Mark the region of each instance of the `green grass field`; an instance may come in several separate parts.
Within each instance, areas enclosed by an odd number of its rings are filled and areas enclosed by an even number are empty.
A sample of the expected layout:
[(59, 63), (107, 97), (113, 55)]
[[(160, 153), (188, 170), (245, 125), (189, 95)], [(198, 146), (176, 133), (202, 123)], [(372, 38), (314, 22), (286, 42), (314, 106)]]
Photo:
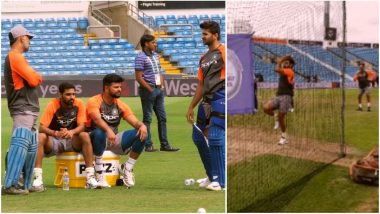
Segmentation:
[[(67, 192), (53, 185), (55, 174), (55, 157), (44, 159), (43, 164), (43, 178), (47, 191), (40, 193), (32, 193), (26, 196), (2, 196), (1, 203), (1, 212), (73, 212), (77, 213), (84, 212), (92, 213), (97, 212), (146, 212), (196, 212), (198, 208), (203, 207), (208, 212), (225, 212), (225, 193), (207, 191), (196, 186), (185, 186), (183, 181), (187, 178), (203, 178), (205, 174), (196, 148), (191, 139), (191, 125), (187, 124), (185, 116), (191, 98), (167, 97), (165, 101), (168, 118), (168, 135), (170, 143), (174, 146), (182, 149), (178, 152), (174, 153), (161, 152), (149, 153), (143, 153), (138, 160), (134, 169), (136, 182), (136, 186), (130, 190), (123, 187), (113, 187), (109, 189), (94, 190), (76, 189), (72, 188)], [(2, 127), (1, 132), (2, 136), (1, 157), (2, 168), (4, 166), (4, 157), (9, 145), (12, 122), (7, 109), (6, 100), (2, 98)], [(132, 109), (140, 120), (142, 118), (141, 104), (139, 98), (122, 98)], [(157, 122), (155, 117), (152, 124), (153, 141), (157, 148), (159, 144), (157, 133)], [(40, 99), (41, 111), (50, 99)], [(123, 121), (119, 130), (130, 129)], [(125, 155), (120, 161), (126, 161)], [(4, 179), (3, 169), (1, 174)]]
[[(274, 155), (264, 155), (242, 162), (228, 165), (229, 184), (228, 189), (228, 211), (259, 212), (378, 212), (378, 187), (357, 184), (351, 181), (348, 175), (348, 168), (334, 165), (325, 165), (315, 162)], [(357, 112), (357, 89), (347, 89), (345, 127), (345, 140), (347, 145), (359, 151), (364, 156), (378, 145), (379, 126), (378, 89), (372, 91), (372, 112)], [(290, 133), (297, 131), (295, 135), (303, 137), (312, 132), (305, 129), (306, 124), (310, 122), (310, 118), (302, 118), (302, 111), (296, 118), (293, 114), (288, 120)], [(248, 124), (252, 125), (252, 131), (256, 127), (270, 132), (273, 122), (261, 113), (246, 120)], [(330, 132), (326, 130), (324, 134), (314, 135), (315, 140), (330, 140), (324, 136)], [(316, 116), (310, 123), (320, 123), (319, 127), (327, 123)], [(301, 118), (303, 126), (290, 127)], [(259, 195), (270, 201), (263, 200), (255, 201)], [(267, 192), (254, 192), (259, 187)], [(239, 116), (237, 121), (243, 121), (244, 117)], [(363, 106), (366, 106), (366, 101), (363, 97)], [(275, 174), (268, 173), (267, 171), (275, 172)], [(322, 119), (331, 120), (325, 117)], [(353, 157), (349, 152), (348, 156)], [(257, 124), (257, 120), (262, 122)]]

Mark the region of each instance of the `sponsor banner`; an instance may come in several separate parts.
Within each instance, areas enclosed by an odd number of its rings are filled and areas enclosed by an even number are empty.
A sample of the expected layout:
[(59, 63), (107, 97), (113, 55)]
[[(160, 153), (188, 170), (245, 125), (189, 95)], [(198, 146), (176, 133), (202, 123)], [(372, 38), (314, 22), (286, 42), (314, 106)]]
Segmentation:
[(379, 44), (377, 43), (375, 43), (371, 45), (373, 46), (371, 47), (375, 48), (379, 48)]
[[(315, 89), (319, 89), (336, 88), (340, 87), (340, 83), (338, 82), (325, 82), (311, 83), (301, 82), (297, 83), (297, 81), (294, 86), (295, 89), (311, 89), (311, 88)], [(258, 88), (269, 89), (274, 89), (278, 87), (278, 83), (276, 82), (259, 82), (258, 84)], [(351, 82), (349, 83), (345, 83), (346, 87), (357, 87), (357, 83), (355, 82)]]
[(253, 62), (252, 55), (252, 34), (228, 34), (227, 37), (228, 41), (227, 58), (227, 69), (228, 73), (227, 78), (227, 87), (228, 109), (228, 114), (242, 114), (253, 113), (255, 104), (254, 81), (252, 70), (251, 70)]
[(346, 43), (344, 46), (344, 43), (340, 42), (338, 42), (338, 47), (344, 47), (342, 46), (349, 47), (358, 48), (362, 47), (366, 47), (371, 48), (371, 43)]
[(225, 1), (138, 1), (138, 8), (144, 10), (148, 10), (167, 9), (191, 9), (212, 8), (225, 8)]
[(289, 44), (293, 44), (308, 45), (317, 45), (322, 46), (323, 44), (323, 42), (319, 41), (303, 40), (288, 40)]
[[(194, 96), (198, 81), (195, 77), (191, 79), (166, 79), (164, 87), (165, 88), (166, 96)], [(77, 97), (89, 97), (93, 96), (102, 92), (102, 80), (70, 80), (69, 82), (75, 85)], [(67, 81), (68, 80), (44, 80), (42, 84), (39, 87), (38, 93), (41, 98), (48, 98), (57, 97), (59, 92), (58, 87), (60, 83)], [(122, 86), (122, 96), (138, 96), (138, 90), (139, 84), (133, 79), (126, 79)], [(2, 82), (1, 87), (1, 96), (6, 98), (6, 93), (5, 89), (4, 82)]]

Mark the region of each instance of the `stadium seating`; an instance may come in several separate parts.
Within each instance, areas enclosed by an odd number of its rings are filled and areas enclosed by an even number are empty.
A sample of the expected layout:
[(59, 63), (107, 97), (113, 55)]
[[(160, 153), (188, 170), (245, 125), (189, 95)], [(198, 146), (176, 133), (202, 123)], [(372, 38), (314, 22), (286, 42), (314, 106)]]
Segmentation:
[[(176, 67), (181, 68), (183, 73), (192, 75), (197, 74), (197, 68), (199, 65), (199, 60), (203, 53), (207, 52), (207, 46), (204, 45), (201, 39), (201, 30), (199, 27), (200, 23), (206, 20), (214, 20), (221, 24), (221, 42), (225, 44), (225, 23), (221, 22), (226, 18), (217, 14), (205, 14), (201, 15), (190, 15), (187, 17), (184, 15), (173, 16), (175, 15), (157, 16), (155, 18), (156, 28), (158, 29), (159, 25), (164, 24), (174, 24), (166, 28), (166, 34), (174, 37), (171, 38), (165, 37), (159, 37), (157, 40), (158, 51), (162, 53), (163, 57), (169, 60), (171, 64), (175, 65)], [(180, 26), (174, 25), (175, 23), (180, 24), (189, 24), (193, 26)]]
[[(275, 65), (270, 63), (266, 59), (270, 56), (278, 55), (278, 56), (291, 54), (296, 61), (295, 70), (298, 72), (311, 77), (317, 75), (320, 81), (331, 81), (340, 82), (340, 75), (332, 70), (341, 71), (342, 69), (342, 59), (338, 48), (323, 49), (322, 46), (312, 45), (291, 45), (301, 51), (301, 52), (296, 51), (288, 45), (264, 43), (260, 42), (254, 42), (252, 54), (253, 56), (253, 69), (255, 73), (259, 73), (263, 75), (266, 82), (275, 82), (278, 80), (278, 76), (274, 71)], [(373, 62), (374, 66), (378, 60), (378, 49), (362, 48), (348, 48), (346, 65), (346, 73), (352, 77), (359, 68), (349, 63), (353, 60), (358, 60), (357, 56), (369, 62)], [(301, 82), (308, 81), (308, 80), (296, 74), (296, 81)]]
[(40, 19), (42, 18), (30, 19), (15, 19), (11, 20), (7, 19), (2, 19), (2, 35), (1, 39), (2, 47), (1, 51), (2, 55), (2, 67), (6, 56), (9, 50), (8, 31), (16, 24), (23, 24), (31, 32), (37, 35), (31, 42), (30, 51), (24, 54), (33, 67), (44, 75), (66, 75), (115, 73), (116, 68), (124, 67), (123, 72), (129, 74), (134, 74), (134, 58), (136, 53), (134, 44), (129, 44), (127, 39), (89, 40), (89, 46), (85, 46), (83, 35), (77, 33), (77, 28), (82, 29), (86, 29), (88, 25), (88, 21), (86, 17), (70, 17), (68, 18), (61, 17), (57, 18), (52, 18)]

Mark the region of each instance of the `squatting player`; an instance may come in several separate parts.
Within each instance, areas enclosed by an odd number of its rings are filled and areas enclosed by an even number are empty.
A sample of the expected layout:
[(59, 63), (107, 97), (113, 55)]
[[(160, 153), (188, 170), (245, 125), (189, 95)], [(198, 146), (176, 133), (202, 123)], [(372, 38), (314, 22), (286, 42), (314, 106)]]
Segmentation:
[(40, 120), (39, 135), (39, 143), (37, 157), (34, 172), (34, 179), (32, 187), (30, 191), (41, 192), (45, 190), (42, 177), (42, 161), (44, 156), (48, 157), (56, 155), (63, 152), (78, 152), (82, 151), (86, 166), (85, 170), (87, 179), (86, 188), (97, 188), (99, 183), (95, 180), (93, 161), (93, 154), (91, 142), (89, 135), (85, 130), (86, 114), (85, 106), (81, 100), (76, 98), (75, 86), (66, 82), (64, 82), (59, 85), (59, 98), (54, 99), (49, 102)]
[(203, 180), (200, 187), (218, 191), (225, 187), (225, 46), (219, 43), (220, 37), (220, 28), (218, 23), (213, 21), (206, 21), (199, 25), (202, 30), (202, 39), (204, 44), (208, 46), (208, 51), (200, 60), (200, 65), (198, 73), (198, 85), (194, 96), (189, 106), (188, 111), (186, 116), (189, 123), (194, 123), (194, 114), (193, 110), (202, 99), (202, 101), (198, 107), (196, 126), (202, 130), (204, 135), (208, 137), (209, 144), (208, 146), (201, 132), (194, 127), (192, 137), (194, 142), (197, 147), (208, 178)]
[[(89, 129), (95, 157), (95, 170), (100, 187), (110, 187), (105, 178), (102, 159), (103, 152), (107, 149), (119, 155), (125, 155), (130, 151), (129, 159), (126, 161), (124, 169), (120, 170), (123, 176), (123, 182), (127, 187), (131, 187), (135, 185), (133, 169), (135, 163), (144, 148), (145, 142), (147, 135), (147, 127), (135, 117), (129, 106), (118, 99), (121, 95), (122, 83), (124, 80), (121, 76), (114, 74), (107, 74), (103, 79), (103, 93), (94, 96), (89, 99), (87, 105), (87, 128)], [(119, 132), (118, 127), (120, 123), (121, 119), (123, 119), (131, 125), (135, 129)]]
[[(32, 175), (37, 151), (38, 139), (38, 133), (36, 129), (36, 123), (39, 113), (38, 87), (42, 81), (41, 75), (31, 67), (23, 55), (23, 53), (28, 51), (30, 46), (30, 40), (35, 36), (26, 29), (20, 25), (17, 25), (10, 30), (8, 35), (11, 48), (5, 59), (4, 66), (4, 80), (8, 104), (8, 108), (13, 121), (13, 127), (10, 145), (6, 159), (6, 173), (4, 181), (4, 188), (1, 193), (8, 194), (28, 194), (31, 187)], [(17, 185), (22, 171), (24, 172), (24, 189)]]
[(370, 94), (371, 90), (370, 81), (371, 81), (373, 77), (373, 73), (370, 72), (365, 70), (365, 63), (363, 62), (359, 62), (358, 65), (360, 66), (360, 70), (356, 73), (353, 79), (354, 81), (358, 81), (359, 88), (358, 103), (358, 111), (362, 111), (362, 98), (363, 94), (365, 94), (367, 99), (367, 111), (371, 111), (371, 105), (370, 101), (371, 99)]
[[(285, 117), (288, 111), (290, 111), (293, 107), (294, 73), (293, 68), (295, 64), (294, 59), (290, 56), (286, 56), (279, 59), (276, 64), (275, 68), (275, 72), (277, 72), (279, 76), (278, 91), (277, 89), (276, 97), (271, 100), (264, 105), (264, 112), (269, 115), (275, 117), (276, 124), (275, 125), (275, 129), (280, 126), (282, 132), (280, 140), (278, 144), (282, 145), (288, 143), (288, 137), (286, 131)], [(278, 113), (273, 112), (278, 109)]]

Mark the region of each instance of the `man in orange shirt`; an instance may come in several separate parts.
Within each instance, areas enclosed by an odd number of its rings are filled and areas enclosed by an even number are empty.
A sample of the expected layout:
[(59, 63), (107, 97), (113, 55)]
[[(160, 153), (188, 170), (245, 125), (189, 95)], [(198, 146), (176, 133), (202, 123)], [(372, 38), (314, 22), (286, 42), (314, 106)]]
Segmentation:
[(42, 161), (44, 156), (48, 157), (56, 155), (63, 152), (78, 152), (82, 151), (86, 166), (85, 172), (87, 180), (85, 188), (93, 189), (98, 187), (98, 183), (95, 179), (93, 161), (93, 154), (91, 142), (89, 135), (85, 130), (86, 114), (85, 106), (81, 100), (76, 98), (75, 86), (67, 82), (64, 82), (59, 85), (59, 97), (52, 100), (47, 106), (40, 120), (39, 135), (39, 142), (37, 158), (34, 170), (34, 179), (32, 187), (29, 191), (40, 192), (45, 191), (42, 178)]
[[(220, 28), (218, 23), (213, 21), (206, 21), (199, 25), (202, 30), (202, 39), (204, 44), (208, 46), (209, 51), (201, 57), (198, 75), (198, 85), (194, 96), (189, 106), (186, 116), (189, 123), (194, 124), (194, 114), (193, 110), (202, 99), (201, 103), (198, 107), (198, 113), (196, 122), (193, 126), (193, 132), (192, 136), (194, 143), (197, 147), (208, 178), (203, 179), (199, 186), (208, 190), (219, 191), (225, 188), (225, 47), (219, 42), (220, 38)], [(208, 137), (206, 140), (204, 136)]]
[[(31, 67), (23, 55), (23, 53), (29, 51), (30, 41), (34, 36), (26, 29), (20, 25), (17, 25), (10, 30), (8, 35), (10, 43), (11, 49), (5, 59), (4, 68), (4, 80), (8, 104), (8, 108), (13, 121), (13, 127), (10, 145), (6, 158), (6, 173), (4, 181), (4, 186), (2, 192), (5, 194), (28, 194), (31, 187), (31, 180), (37, 151), (38, 139), (38, 133), (36, 129), (36, 123), (39, 112), (38, 87), (42, 81), (41, 75)], [(23, 171), (24, 184), (23, 188), (19, 186), (18, 182), (21, 176)]]
[[(290, 56), (286, 56), (279, 59), (276, 64), (275, 70), (279, 75), (279, 80), (278, 89), (276, 95), (276, 97), (271, 100), (264, 105), (264, 112), (269, 115), (275, 117), (275, 130), (280, 126), (282, 132), (280, 140), (278, 144), (281, 145), (288, 143), (288, 137), (286, 131), (285, 117), (288, 111), (289, 111), (293, 108), (294, 82), (294, 73), (293, 68), (295, 64), (294, 59)], [(278, 109), (278, 113), (273, 112)]]
[(365, 94), (367, 99), (367, 111), (370, 112), (371, 110), (371, 102), (370, 104), (371, 99), (370, 95), (371, 91), (370, 81), (372, 80), (374, 74), (370, 72), (365, 70), (365, 63), (363, 62), (358, 62), (359, 67), (360, 65), (360, 70), (356, 73), (353, 79), (354, 81), (358, 81), (359, 91), (360, 91), (358, 97), (358, 107), (357, 111), (362, 111), (362, 98), (363, 94)]
[[(110, 187), (105, 178), (102, 159), (102, 155), (106, 149), (110, 150), (115, 153), (121, 155), (125, 155), (130, 152), (129, 158), (124, 165), (125, 167), (121, 169), (125, 186), (130, 187), (134, 186), (135, 184), (133, 169), (135, 163), (144, 148), (145, 140), (147, 136), (147, 127), (137, 119), (128, 105), (118, 99), (121, 95), (122, 82), (125, 80), (120, 76), (115, 74), (107, 74), (103, 79), (103, 93), (92, 97), (88, 100), (87, 107), (87, 122), (86, 126), (90, 132), (90, 135), (93, 147), (93, 151), (95, 156), (95, 170), (100, 187)], [(135, 129), (119, 132), (118, 127), (120, 123), (121, 119), (123, 119)]]

